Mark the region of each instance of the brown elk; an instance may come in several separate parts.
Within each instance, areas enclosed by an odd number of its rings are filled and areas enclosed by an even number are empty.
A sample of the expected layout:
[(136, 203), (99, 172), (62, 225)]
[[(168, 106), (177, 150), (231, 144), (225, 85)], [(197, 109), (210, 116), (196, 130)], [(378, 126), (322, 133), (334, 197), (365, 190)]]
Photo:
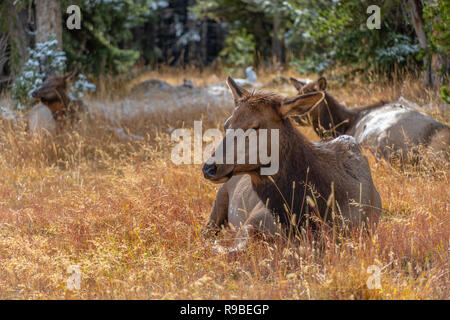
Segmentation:
[[(279, 141), (279, 171), (271, 175), (262, 175), (260, 171), (265, 165), (258, 159), (256, 164), (240, 164), (236, 160), (236, 149), (224, 151), (234, 153), (235, 159), (233, 163), (217, 159), (218, 148), (202, 168), (204, 177), (215, 183), (223, 183), (217, 195), (206, 230), (216, 229), (227, 223), (239, 228), (235, 248), (243, 248), (250, 232), (255, 231), (268, 235), (274, 235), (279, 224), (284, 229), (292, 224), (298, 227), (304, 224), (306, 217), (317, 214), (325, 221), (330, 222), (332, 214), (328, 212), (330, 202), (338, 203), (338, 211), (348, 227), (366, 224), (373, 226), (378, 220), (381, 207), (381, 199), (373, 183), (368, 162), (353, 138), (349, 136), (343, 136), (327, 142), (311, 143), (301, 134), (290, 116), (307, 112), (324, 99), (324, 93), (316, 92), (289, 99), (272, 94), (251, 93), (236, 84), (229, 76), (226, 81), (233, 94), (236, 106), (231, 116), (226, 122), (226, 128), (246, 131), (250, 129), (256, 130), (259, 142), (263, 128), (270, 134), (273, 129), (278, 130)], [(231, 135), (227, 133), (219, 148), (226, 148)], [(250, 156), (248, 142), (245, 146), (246, 159)], [(294, 182), (298, 189), (293, 190)]]
[[(324, 100), (313, 110), (309, 114), (313, 127), (318, 135), (330, 134), (334, 137), (345, 134), (353, 136), (360, 145), (367, 146), (379, 157), (383, 157), (387, 160), (397, 158), (405, 161), (417, 158), (416, 148), (420, 145), (427, 147), (435, 153), (445, 154), (449, 152), (450, 140), (450, 128), (436, 120), (420, 112), (403, 102), (381, 102), (358, 109), (352, 109), (340, 104), (330, 93), (326, 92)], [(318, 90), (325, 91), (327, 84), (326, 79), (322, 77), (315, 81), (308, 84), (291, 77), (291, 81), (300, 95)]]
[(71, 100), (67, 93), (70, 81), (74, 78), (76, 71), (70, 73), (62, 76), (52, 76), (45, 80), (41, 87), (32, 92), (31, 96), (47, 107), (50, 111), (59, 128), (62, 129), (62, 121), (67, 120), (73, 122), (79, 119), (79, 115), (87, 109), (83, 101), (81, 100)]

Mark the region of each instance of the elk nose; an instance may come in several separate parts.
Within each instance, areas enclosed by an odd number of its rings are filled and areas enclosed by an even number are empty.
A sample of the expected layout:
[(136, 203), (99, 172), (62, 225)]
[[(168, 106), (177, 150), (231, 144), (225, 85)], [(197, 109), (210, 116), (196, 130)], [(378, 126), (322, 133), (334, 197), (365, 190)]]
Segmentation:
[(205, 178), (208, 179), (212, 178), (216, 176), (217, 168), (215, 164), (214, 163), (212, 164), (205, 163), (202, 169), (202, 171), (204, 175)]

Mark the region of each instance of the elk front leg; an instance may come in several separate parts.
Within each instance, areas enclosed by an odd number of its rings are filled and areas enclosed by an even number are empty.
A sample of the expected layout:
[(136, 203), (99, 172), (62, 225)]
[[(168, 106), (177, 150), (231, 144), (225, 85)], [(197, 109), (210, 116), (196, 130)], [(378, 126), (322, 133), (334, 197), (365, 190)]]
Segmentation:
[(276, 222), (275, 218), (271, 211), (265, 207), (265, 206), (261, 201), (252, 211), (249, 217), (245, 223), (240, 228), (236, 236), (233, 247), (230, 251), (240, 251), (244, 249), (247, 245), (249, 238), (255, 233), (259, 233), (263, 235), (268, 237), (273, 236), (280, 231), (279, 226)]
[(209, 237), (217, 235), (220, 231), (221, 226), (227, 223), (228, 219), (228, 203), (229, 199), (227, 190), (225, 184), (222, 184), (216, 196), (210, 216), (209, 220), (204, 229), (202, 233), (204, 237)]

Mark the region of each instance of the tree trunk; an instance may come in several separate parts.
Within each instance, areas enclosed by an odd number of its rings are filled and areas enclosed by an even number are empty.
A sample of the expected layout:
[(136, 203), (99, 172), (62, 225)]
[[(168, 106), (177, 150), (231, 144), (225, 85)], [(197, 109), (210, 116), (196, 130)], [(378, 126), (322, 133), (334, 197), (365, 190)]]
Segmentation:
[(14, 4), (14, 0), (8, 0), (5, 4), (7, 27), (8, 28), (9, 42), (11, 46), (10, 64), (11, 68), (14, 73), (18, 72), (21, 68), (25, 59), (27, 58), (28, 37), (26, 33), (25, 28), (20, 18), (19, 13), (16, 9)]
[(275, 64), (279, 64), (283, 63), (282, 58), (282, 44), (279, 38), (280, 28), (280, 18), (278, 14), (274, 14), (273, 25), (272, 46), (272, 53), (273, 61)]
[(52, 35), (55, 37), (58, 42), (58, 48), (62, 50), (62, 16), (61, 5), (60, 1), (54, 0), (37, 0), (36, 3), (36, 42), (45, 42), (49, 40), (49, 36)]
[[(426, 34), (424, 30), (424, 23), (422, 15), (422, 9), (423, 9), (422, 5), (421, 0), (409, 0), (411, 12), (412, 21), (415, 31), (418, 38), (420, 47), (424, 49), (428, 47), (429, 43)], [(430, 57), (425, 55), (423, 59), (424, 65), (423, 77), (425, 86), (430, 87), (434, 86), (434, 80), (432, 64)]]
[(207, 64), (208, 56), (208, 47), (207, 49), (208, 43), (208, 21), (205, 19), (201, 24), (201, 63), (202, 67)]

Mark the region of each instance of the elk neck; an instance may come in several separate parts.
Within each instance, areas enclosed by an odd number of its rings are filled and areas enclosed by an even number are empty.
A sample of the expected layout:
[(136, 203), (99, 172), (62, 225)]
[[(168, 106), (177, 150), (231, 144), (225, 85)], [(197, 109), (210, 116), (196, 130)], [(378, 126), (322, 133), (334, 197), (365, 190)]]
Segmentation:
[[(316, 149), (298, 130), (290, 118), (283, 120), (284, 124), (280, 130), (279, 153), (279, 169), (277, 173), (269, 177), (260, 175), (252, 176), (252, 186), (262, 201), (280, 218), (280, 222), (284, 224), (288, 223), (290, 214), (295, 214), (297, 218), (297, 223), (301, 222), (304, 215), (308, 210), (305, 199), (307, 194), (312, 197), (313, 190), (318, 191), (314, 193), (320, 208), (323, 204), (323, 200), (317, 194), (329, 194), (330, 187), (320, 175), (318, 170), (321, 166)], [(295, 188), (292, 186), (295, 181)]]

